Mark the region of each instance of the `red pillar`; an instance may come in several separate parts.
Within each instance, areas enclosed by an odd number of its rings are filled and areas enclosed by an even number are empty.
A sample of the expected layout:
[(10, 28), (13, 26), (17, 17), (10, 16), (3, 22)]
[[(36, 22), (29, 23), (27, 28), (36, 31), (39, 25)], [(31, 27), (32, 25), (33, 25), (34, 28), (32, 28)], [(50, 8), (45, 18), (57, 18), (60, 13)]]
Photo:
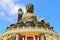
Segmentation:
[(35, 36), (35, 40), (39, 40), (39, 36)]
[(25, 40), (25, 36), (22, 36), (22, 40)]

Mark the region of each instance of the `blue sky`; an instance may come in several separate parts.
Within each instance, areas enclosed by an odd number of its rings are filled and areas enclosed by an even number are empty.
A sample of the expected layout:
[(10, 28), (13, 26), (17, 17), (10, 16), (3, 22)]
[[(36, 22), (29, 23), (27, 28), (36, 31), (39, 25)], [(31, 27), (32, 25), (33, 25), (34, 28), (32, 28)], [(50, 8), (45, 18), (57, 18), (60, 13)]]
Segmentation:
[(27, 3), (32, 3), (33, 4), (35, 9), (34, 10), (35, 15), (36, 14), (41, 18), (45, 18), (47, 22), (49, 22), (51, 26), (53, 26), (55, 31), (59, 34), (60, 34), (60, 30), (59, 32), (60, 28), (60, 0), (0, 0), (0, 35), (5, 29), (6, 31), (6, 27), (7, 27), (13, 22), (17, 22), (17, 12), (18, 8), (22, 8), (25, 14), (25, 11), (26, 13), (25, 7)]

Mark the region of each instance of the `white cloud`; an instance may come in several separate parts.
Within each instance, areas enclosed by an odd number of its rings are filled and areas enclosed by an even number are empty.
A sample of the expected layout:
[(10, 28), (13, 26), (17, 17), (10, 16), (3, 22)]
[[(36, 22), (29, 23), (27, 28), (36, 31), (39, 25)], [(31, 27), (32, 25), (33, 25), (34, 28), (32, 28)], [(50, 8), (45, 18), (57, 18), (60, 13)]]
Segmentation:
[(9, 12), (10, 15), (16, 15), (18, 11), (19, 8), (22, 8), (25, 13), (25, 7), (18, 4), (17, 4), (13, 6)]
[(0, 12), (0, 20), (2, 18), (6, 18), (6, 16), (4, 12)]
[(0, 16), (2, 17), (6, 15), (5, 14), (4, 12), (0, 12)]
[(9, 20), (10, 21), (14, 19), (17, 15), (17, 10), (20, 8), (22, 8), (24, 12), (26, 12), (25, 9), (26, 8), (22, 5), (18, 3), (16, 5), (15, 2), (17, 1), (13, 0), (0, 0), (0, 5), (3, 9), (4, 10), (6, 11), (9, 16), (8, 17), (4, 14), (7, 14), (3, 11), (2, 13), (1, 11), (0, 17), (3, 16), (4, 18)]

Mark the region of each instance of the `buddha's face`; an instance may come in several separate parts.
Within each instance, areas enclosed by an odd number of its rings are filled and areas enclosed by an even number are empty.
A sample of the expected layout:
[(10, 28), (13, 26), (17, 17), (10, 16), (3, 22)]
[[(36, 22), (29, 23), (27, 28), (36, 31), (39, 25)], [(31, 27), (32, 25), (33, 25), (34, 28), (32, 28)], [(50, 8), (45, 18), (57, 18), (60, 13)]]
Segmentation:
[(33, 12), (34, 8), (32, 4), (28, 4), (26, 7), (27, 12)]

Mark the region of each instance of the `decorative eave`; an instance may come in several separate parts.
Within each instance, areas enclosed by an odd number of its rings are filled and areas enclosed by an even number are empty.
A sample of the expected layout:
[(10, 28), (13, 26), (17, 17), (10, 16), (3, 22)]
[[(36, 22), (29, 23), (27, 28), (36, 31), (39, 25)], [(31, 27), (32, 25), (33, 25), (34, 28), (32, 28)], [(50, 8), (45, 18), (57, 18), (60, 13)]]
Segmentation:
[(33, 28), (31, 27), (27, 28), (23, 27), (24, 28), (20, 28), (8, 30), (1, 35), (2, 36), (3, 36), (15, 33), (26, 33), (30, 32), (39, 33), (46, 33), (55, 35), (59, 35), (58, 34), (51, 30), (42, 28), (35, 28), (37, 27)]

